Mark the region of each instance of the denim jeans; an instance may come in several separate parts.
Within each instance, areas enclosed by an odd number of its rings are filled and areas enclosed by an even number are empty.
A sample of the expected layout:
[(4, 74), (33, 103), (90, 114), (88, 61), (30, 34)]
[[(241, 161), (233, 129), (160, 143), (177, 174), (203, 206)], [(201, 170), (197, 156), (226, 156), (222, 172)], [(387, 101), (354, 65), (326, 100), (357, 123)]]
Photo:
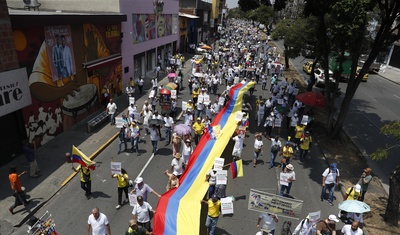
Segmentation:
[(259, 156), (261, 152), (261, 150), (258, 150), (256, 153), (254, 150), (254, 159), (257, 159)]
[(171, 127), (165, 127), (164, 132), (165, 130), (165, 136), (166, 144), (169, 144), (170, 143), (171, 133)]
[(132, 150), (136, 150), (136, 153), (139, 153), (138, 144), (140, 140), (139, 136), (135, 138), (133, 137), (131, 137), (131, 140)]
[(205, 226), (206, 224), (207, 230), (209, 235), (213, 235), (214, 233), (214, 231), (216, 227), (219, 217), (213, 218), (209, 216), (207, 216), (206, 222)]
[(275, 163), (275, 159), (277, 155), (277, 152), (271, 152), (270, 155), (270, 168), (274, 167)]
[(324, 199), (326, 194), (326, 190), (329, 190), (328, 200), (329, 202), (333, 202), (333, 196), (335, 189), (335, 183), (331, 183), (333, 184), (324, 184), (326, 185), (322, 187), (321, 198), (322, 201)]
[(110, 115), (110, 123), (111, 125), (115, 124), (115, 113), (111, 114)]
[(300, 161), (304, 161), (307, 155), (309, 150), (303, 150), (301, 147), (300, 150), (300, 156), (299, 154)]
[(121, 152), (121, 147), (122, 143), (124, 143), (125, 151), (127, 148), (127, 139), (125, 138), (121, 139), (119, 139), (118, 144), (118, 152)]
[(153, 150), (154, 155), (155, 154), (157, 150), (157, 141), (150, 141), (152, 142)]
[(292, 185), (292, 182), (290, 182), (289, 181), (288, 186), (282, 185), (280, 187), (280, 196), (283, 196), (284, 195), (284, 191), (286, 190), (286, 194), (290, 194), (290, 190)]

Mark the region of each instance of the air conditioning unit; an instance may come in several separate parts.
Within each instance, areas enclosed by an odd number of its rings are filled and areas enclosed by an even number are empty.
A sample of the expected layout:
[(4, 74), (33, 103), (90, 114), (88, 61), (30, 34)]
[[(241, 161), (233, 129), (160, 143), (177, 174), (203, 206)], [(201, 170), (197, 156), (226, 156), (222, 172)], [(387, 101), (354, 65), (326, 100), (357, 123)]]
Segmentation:
[(40, 5), (41, 7), (41, 3), (40, 3), (36, 0), (23, 0), (24, 5), (24, 9), (31, 10), (29, 9), (33, 9), (35, 12), (35, 10), (39, 10)]

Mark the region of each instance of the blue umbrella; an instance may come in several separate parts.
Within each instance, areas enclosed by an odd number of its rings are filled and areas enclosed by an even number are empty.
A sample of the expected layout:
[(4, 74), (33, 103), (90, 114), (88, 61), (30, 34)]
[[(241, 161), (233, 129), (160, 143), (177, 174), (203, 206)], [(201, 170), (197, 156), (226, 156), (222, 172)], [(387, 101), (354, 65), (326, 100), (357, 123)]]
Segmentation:
[(341, 202), (338, 206), (338, 208), (344, 211), (349, 212), (358, 213), (362, 213), (369, 212), (370, 210), (370, 206), (363, 202), (356, 200), (348, 200)]

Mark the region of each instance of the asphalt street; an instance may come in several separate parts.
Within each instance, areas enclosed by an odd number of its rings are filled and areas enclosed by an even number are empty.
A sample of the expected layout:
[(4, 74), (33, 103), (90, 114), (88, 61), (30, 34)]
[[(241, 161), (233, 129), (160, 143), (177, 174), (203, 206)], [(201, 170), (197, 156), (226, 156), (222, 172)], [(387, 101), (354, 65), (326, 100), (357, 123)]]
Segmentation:
[[(110, 161), (120, 161), (132, 180), (141, 175), (146, 183), (159, 193), (164, 193), (167, 179), (162, 173), (171, 166), (172, 155), (171, 146), (165, 146), (165, 141), (158, 141), (159, 150), (154, 157), (151, 153), (151, 144), (148, 136), (142, 130), (142, 137), (139, 146), (141, 156), (125, 152), (117, 155), (118, 141), (114, 141), (96, 157), (97, 169), (92, 174), (92, 186), (93, 198), (87, 201), (80, 187), (79, 177), (75, 177), (38, 211), (34, 215), (39, 217), (48, 210), (56, 223), (56, 229), (59, 234), (86, 234), (87, 219), (93, 207), (98, 206), (101, 212), (106, 214), (110, 222), (112, 234), (123, 234), (127, 228), (128, 222), (132, 217), (132, 207), (125, 205), (119, 210), (115, 209), (117, 202), (117, 180), (110, 177)], [(216, 234), (253, 234), (257, 232), (256, 224), (259, 213), (247, 209), (249, 192), (251, 188), (273, 193), (278, 193), (278, 182), (277, 177), (280, 170), (279, 165), (272, 169), (268, 169), (270, 142), (264, 138), (265, 150), (259, 160), (256, 169), (252, 166), (254, 134), (261, 130), (255, 126), (254, 118), (255, 112), (250, 113), (250, 125), (242, 156), (244, 163), (244, 177), (235, 179), (228, 178), (227, 195), (232, 195), (237, 199), (234, 203), (234, 214), (223, 216), (218, 222)], [(317, 145), (310, 152), (310, 158), (303, 165), (296, 160), (291, 163), (295, 166), (296, 178), (291, 193), (295, 198), (304, 201), (302, 213), (302, 219), (310, 212), (321, 210), (322, 217), (326, 217), (332, 213), (337, 214), (337, 207), (338, 201), (334, 201), (335, 206), (330, 206), (326, 201), (321, 203), (320, 198), (322, 173), (328, 165)], [(253, 97), (246, 96), (246, 101), (254, 107), (255, 97), (262, 95), (264, 99), (270, 96), (269, 92), (261, 90), (261, 84), (256, 86), (256, 91)], [(178, 102), (181, 106), (181, 101), (190, 99), (188, 92), (186, 78), (183, 92)], [(233, 146), (232, 141), (226, 148), (223, 155), (227, 156), (226, 163), (232, 161), (229, 157)], [(154, 195), (149, 195), (148, 201), (155, 208), (159, 199)], [(28, 226), (24, 225), (11, 234), (25, 234)], [(278, 233), (285, 218), (281, 217), (277, 227)], [(284, 129), (280, 135), (283, 142), (287, 139)], [(138, 102), (139, 108), (146, 97), (142, 97)], [(219, 92), (222, 92), (225, 86), (219, 86)], [(299, 222), (292, 219), (295, 226)], [(337, 191), (336, 196), (340, 196)], [(279, 157), (276, 162), (280, 161)], [(200, 224), (204, 225), (205, 221)]]
[[(361, 82), (351, 102), (349, 111), (343, 127), (347, 134), (356, 145), (371, 168), (373, 169), (374, 175), (377, 175), (386, 191), (389, 192), (389, 177), (391, 172), (393, 172), (400, 163), (400, 157), (399, 159), (400, 148), (393, 148), (388, 158), (380, 161), (375, 161), (371, 159), (370, 154), (374, 152), (377, 148), (384, 147), (387, 145), (400, 144), (394, 139), (379, 132), (383, 125), (393, 121), (400, 120), (400, 114), (398, 110), (400, 99), (400, 93), (399, 84), (395, 82), (389, 77), (383, 76), (376, 74), (369, 74), (369, 78), (367, 82)], [(292, 64), (303, 78), (306, 82), (309, 76), (303, 70), (303, 64), (311, 59), (306, 59), (302, 57), (290, 60)], [(336, 107), (340, 107), (344, 94), (336, 100)], [(345, 92), (347, 83), (339, 83), (342, 92)], [(282, 50), (283, 46), (282, 41), (274, 41)], [(321, 89), (314, 87), (315, 91)]]

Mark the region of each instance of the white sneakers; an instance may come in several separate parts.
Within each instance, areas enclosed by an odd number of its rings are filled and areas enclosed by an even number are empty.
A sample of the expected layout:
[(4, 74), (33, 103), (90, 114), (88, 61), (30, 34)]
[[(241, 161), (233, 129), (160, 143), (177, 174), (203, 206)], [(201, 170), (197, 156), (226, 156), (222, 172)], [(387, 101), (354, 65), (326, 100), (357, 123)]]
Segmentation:
[(121, 207), (121, 205), (117, 205), (116, 208), (116, 209), (120, 209)]

